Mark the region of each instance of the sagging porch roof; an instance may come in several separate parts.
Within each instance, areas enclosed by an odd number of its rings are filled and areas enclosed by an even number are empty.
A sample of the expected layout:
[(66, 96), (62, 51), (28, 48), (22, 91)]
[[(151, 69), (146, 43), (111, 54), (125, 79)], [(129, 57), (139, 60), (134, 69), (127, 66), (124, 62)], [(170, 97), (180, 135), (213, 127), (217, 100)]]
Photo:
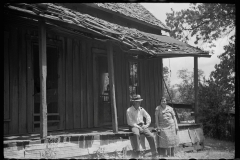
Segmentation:
[(161, 35), (152, 34), (140, 31), (134, 28), (130, 28), (111, 23), (101, 19), (69, 9), (63, 6), (51, 3), (37, 3), (33, 4), (19, 3), (13, 4), (4, 4), (4, 8), (6, 8), (23, 12), (48, 19), (59, 21), (78, 26), (79, 30), (85, 29), (94, 33), (98, 34), (113, 40), (122, 46), (127, 44), (129, 53), (138, 54), (143, 54), (149, 57), (181, 57), (188, 56), (207, 57), (211, 57), (208, 52), (202, 51), (201, 49), (194, 47), (170, 37)]

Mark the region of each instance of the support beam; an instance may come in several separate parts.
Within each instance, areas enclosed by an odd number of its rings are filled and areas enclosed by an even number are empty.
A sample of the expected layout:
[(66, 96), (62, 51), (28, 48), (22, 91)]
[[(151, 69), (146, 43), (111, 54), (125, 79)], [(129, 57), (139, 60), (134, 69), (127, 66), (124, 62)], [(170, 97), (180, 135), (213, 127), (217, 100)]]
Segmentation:
[(46, 138), (47, 136), (47, 107), (46, 86), (47, 69), (47, 65), (46, 48), (46, 25), (44, 21), (43, 20), (39, 20), (39, 59), (40, 77), (40, 137), (42, 138)]
[(108, 65), (109, 79), (110, 91), (111, 103), (112, 119), (112, 125), (113, 131), (114, 133), (118, 133), (118, 129), (117, 112), (116, 105), (115, 88), (114, 72), (113, 57), (113, 50), (112, 43), (111, 41), (107, 41), (107, 45), (108, 61)]
[(195, 95), (195, 106), (194, 111), (195, 113), (194, 112), (195, 118), (195, 123), (199, 123), (199, 119), (198, 115), (199, 111), (198, 96), (198, 58), (196, 55), (194, 58), (194, 89), (195, 93), (194, 91)]

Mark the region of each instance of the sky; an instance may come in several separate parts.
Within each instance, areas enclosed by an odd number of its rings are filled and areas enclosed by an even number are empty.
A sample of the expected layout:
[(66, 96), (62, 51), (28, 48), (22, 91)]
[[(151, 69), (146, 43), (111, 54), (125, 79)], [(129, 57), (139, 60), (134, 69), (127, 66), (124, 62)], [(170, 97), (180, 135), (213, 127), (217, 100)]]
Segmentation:
[[(206, 58), (204, 57), (198, 58), (198, 68), (204, 71), (204, 75), (206, 79), (208, 79), (211, 72), (215, 70), (214, 67), (215, 65), (220, 63), (220, 58), (216, 57), (224, 52), (223, 46), (228, 44), (228, 40), (227, 42), (228, 37), (226, 37), (215, 41), (215, 44), (217, 46), (211, 49), (215, 52), (214, 53), (211, 57), (212, 58)], [(188, 71), (192, 71), (193, 73), (194, 63), (194, 58), (192, 57), (183, 57), (179, 58), (167, 58), (163, 59), (163, 65), (168, 67), (171, 71), (171, 73), (169, 76), (171, 84), (172, 85), (177, 84), (181, 82), (177, 75), (177, 71), (181, 69), (188, 69)], [(180, 11), (180, 10), (189, 8), (189, 3), (141, 3), (146, 9), (154, 15), (154, 16), (165, 24), (166, 24), (165, 19), (166, 21), (166, 13), (170, 13), (171, 12), (171, 8), (175, 11)], [(194, 45), (193, 41), (188, 43), (189, 44), (193, 46)], [(164, 35), (168, 35), (168, 33), (163, 33)]]

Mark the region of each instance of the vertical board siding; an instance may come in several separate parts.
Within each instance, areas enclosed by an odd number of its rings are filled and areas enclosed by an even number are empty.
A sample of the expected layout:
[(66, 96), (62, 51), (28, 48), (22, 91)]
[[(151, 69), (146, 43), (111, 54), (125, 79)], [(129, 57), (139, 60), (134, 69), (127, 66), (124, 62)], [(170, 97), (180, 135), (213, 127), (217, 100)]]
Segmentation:
[(122, 87), (123, 89), (122, 82), (122, 78), (121, 80), (122, 74), (122, 67), (121, 69), (122, 61), (122, 57), (120, 52), (118, 50), (116, 53), (116, 68), (117, 68), (115, 72), (116, 77), (115, 80), (117, 80), (116, 83), (116, 89), (117, 87), (116, 94), (118, 96), (116, 96), (118, 112), (117, 111), (118, 117), (118, 124), (121, 125), (124, 123), (123, 120), (124, 112), (125, 114), (122, 100), (123, 99), (122, 94), (123, 96), (122, 91), (123, 93)]
[(9, 51), (10, 49), (10, 56), (8, 57), (12, 57), (10, 59), (10, 109), (11, 119), (9, 129), (10, 129), (9, 132), (11, 134), (18, 133), (18, 109), (19, 111), (18, 104), (18, 74), (18, 63), (19, 59), (18, 54), (18, 36), (17, 38), (18, 29), (14, 27), (15, 28), (11, 28), (11, 32), (10, 37), (11, 35), (10, 42), (10, 46)]
[(144, 72), (145, 86), (145, 96), (146, 94), (145, 99), (146, 103), (145, 108), (146, 109), (148, 113), (150, 113), (149, 110), (150, 112), (150, 107), (149, 103), (150, 105), (149, 99), (150, 101), (149, 87), (149, 83), (150, 85), (149, 80), (149, 68), (148, 61), (144, 61), (143, 65), (144, 63)]
[(9, 102), (9, 32), (5, 32), (4, 30), (4, 119), (8, 119), (10, 118), (9, 113), (9, 108), (10, 110), (9, 104), (10, 100)]
[(27, 129), (29, 133), (32, 132), (33, 132), (33, 113), (34, 101), (33, 97), (34, 93), (34, 87), (33, 70), (33, 59), (31, 51), (31, 43), (30, 38), (27, 38), (27, 42), (26, 40), (27, 46)]
[(96, 59), (96, 54), (94, 54), (93, 57), (93, 79), (94, 77), (93, 82), (93, 86), (94, 90), (93, 90), (94, 106), (94, 127), (97, 127), (98, 125), (98, 116), (99, 118), (98, 113), (98, 82), (97, 84), (98, 80), (98, 76), (97, 75), (98, 71), (98, 67), (97, 67), (98, 65)]
[(150, 69), (151, 71), (150, 76), (151, 74), (150, 79), (150, 92), (151, 98), (150, 96), (151, 106), (151, 112), (150, 110), (151, 115), (154, 115), (153, 110), (154, 112), (155, 104), (155, 90), (156, 84), (154, 82), (154, 60), (155, 59), (151, 60), (150, 65)]
[[(158, 63), (160, 62), (159, 59), (156, 59), (154, 65), (154, 82), (156, 87), (155, 88), (155, 109), (157, 105), (158, 107), (159, 103), (158, 102), (160, 97), (159, 93), (159, 89), (160, 85), (159, 87), (159, 81), (158, 76), (159, 78), (159, 72)], [(154, 119), (155, 121), (155, 118)]]
[(141, 105), (144, 109), (146, 106), (146, 98), (145, 83), (145, 76), (144, 67), (145, 69), (144, 63), (145, 62), (141, 61), (139, 63), (139, 80), (140, 90), (140, 94), (143, 99), (142, 103), (141, 104)]
[(61, 43), (59, 50), (59, 66), (58, 70), (59, 75), (58, 86), (58, 103), (59, 107), (60, 123), (60, 129), (65, 129), (66, 114), (66, 103), (65, 98), (66, 98), (65, 94), (66, 88), (66, 79), (65, 60), (66, 50), (65, 43), (65, 39), (62, 37), (60, 37)]
[(158, 73), (157, 62), (158, 62), (156, 58), (154, 61), (154, 73), (153, 71), (154, 76), (153, 74), (154, 78), (153, 76), (154, 82), (154, 87), (155, 85), (154, 90), (154, 94), (155, 94), (154, 98), (155, 102), (154, 100), (153, 112), (152, 123), (154, 126), (155, 122), (155, 116), (154, 112), (155, 114), (155, 109), (158, 104), (157, 102), (159, 98), (158, 91), (159, 86), (158, 85), (158, 81), (157, 76), (158, 78)]
[(66, 63), (66, 129), (73, 129), (73, 62), (72, 64), (73, 59), (72, 44), (72, 40), (71, 38), (67, 38), (67, 46)]
[[(58, 71), (59, 75), (58, 90), (58, 99), (60, 119), (60, 129), (65, 130), (72, 129), (98, 127), (97, 113), (98, 103), (96, 100), (98, 89), (97, 76), (95, 72), (95, 67), (93, 61), (92, 47), (102, 48), (106, 49), (105, 43), (93, 41), (85, 38), (80, 38), (80, 41), (67, 36), (60, 37), (61, 43), (59, 50), (59, 66)], [(4, 119), (12, 119), (8, 122), (4, 122), (4, 134), (30, 133), (33, 132), (33, 115), (34, 101), (33, 96), (34, 92), (33, 61), (30, 38), (26, 38), (27, 29), (23, 29), (10, 28), (9, 37), (4, 35)], [(162, 58), (151, 60), (142, 60), (138, 61), (138, 76), (140, 89), (140, 93), (143, 99), (142, 105), (152, 117), (152, 123), (154, 123), (154, 113), (155, 109), (158, 104), (163, 91), (162, 74)], [(114, 55), (114, 63), (116, 98), (118, 125), (127, 124), (126, 117), (126, 109), (130, 106), (129, 83), (129, 61), (125, 52), (115, 46)]]
[(92, 41), (89, 41), (88, 39), (87, 48), (87, 102), (88, 118), (88, 128), (90, 128), (94, 126), (93, 121), (94, 117), (92, 116), (94, 116), (93, 111), (93, 98), (92, 94), (93, 90), (93, 80), (92, 82), (93, 78), (92, 73), (93, 73), (92, 64), (92, 50), (91, 52), (92, 45)]
[(26, 112), (27, 112), (26, 107), (27, 104), (26, 99), (26, 89), (27, 91), (26, 84), (26, 71), (26, 46), (24, 37), (25, 33), (25, 30), (21, 29), (19, 33), (19, 70), (19, 75), (21, 75), (19, 78), (19, 133), (27, 133), (27, 124), (26, 117), (27, 119)]
[[(9, 90), (9, 32), (5, 32), (4, 30), (4, 120), (6, 120), (10, 118), (9, 113), (10, 115), (10, 111)], [(5, 121), (7, 122), (4, 122), (4, 135), (9, 133), (9, 121)]]
[(158, 79), (157, 77), (158, 81), (158, 87), (159, 85), (158, 92), (159, 97), (158, 102), (158, 106), (160, 104), (160, 100), (163, 95), (162, 94), (162, 73), (163, 75), (162, 69), (163, 71), (162, 64), (162, 59), (161, 57), (158, 61), (157, 65), (158, 71)]
[(79, 44), (77, 40), (74, 40), (73, 47), (73, 110), (74, 124), (74, 128), (80, 128), (80, 57), (79, 48)]
[(151, 66), (152, 64), (151, 60), (147, 62), (148, 64), (146, 65), (148, 65), (147, 69), (148, 69), (147, 73), (148, 79), (148, 83), (147, 81), (148, 85), (148, 111), (150, 115), (151, 113), (151, 111), (152, 107), (151, 109), (152, 105), (152, 95), (153, 97), (152, 92), (152, 84), (153, 86), (152, 81), (152, 76), (151, 78), (152, 74), (152, 70)]
[(86, 57), (87, 53), (85, 52), (87, 51), (86, 40), (84, 39), (82, 39), (81, 44), (82, 48), (81, 65), (81, 128), (87, 128), (88, 124), (87, 103), (86, 98), (88, 97), (86, 96), (87, 90), (87, 72), (86, 63), (87, 65), (86, 60), (87, 60)]
[(124, 64), (125, 64), (125, 73), (126, 77), (125, 78), (126, 82), (125, 80), (126, 84), (126, 106), (125, 113), (126, 115), (126, 111), (129, 106), (130, 108), (130, 99), (129, 84), (129, 79), (130, 73), (129, 66), (129, 62), (126, 57), (126, 52), (125, 55), (126, 60)]
[(123, 116), (123, 123), (125, 124), (127, 123), (126, 118), (126, 111), (128, 107), (126, 101), (127, 100), (126, 97), (126, 89), (127, 91), (126, 80), (127, 82), (126, 78), (125, 69), (126, 71), (125, 67), (126, 63), (124, 63), (128, 60), (125, 59), (125, 54), (122, 50), (118, 50), (121, 52), (119, 53), (121, 56), (121, 68), (122, 72), (121, 77), (121, 81), (122, 95), (121, 93), (122, 98), (122, 102)]
[[(159, 92), (161, 93), (159, 93), (162, 98), (164, 91), (164, 86), (162, 78), (163, 80), (163, 66), (162, 59), (161, 57), (161, 62), (159, 64), (159, 72), (160, 72), (159, 76), (160, 88), (159, 86), (160, 90)], [(160, 101), (159, 102), (160, 104)]]

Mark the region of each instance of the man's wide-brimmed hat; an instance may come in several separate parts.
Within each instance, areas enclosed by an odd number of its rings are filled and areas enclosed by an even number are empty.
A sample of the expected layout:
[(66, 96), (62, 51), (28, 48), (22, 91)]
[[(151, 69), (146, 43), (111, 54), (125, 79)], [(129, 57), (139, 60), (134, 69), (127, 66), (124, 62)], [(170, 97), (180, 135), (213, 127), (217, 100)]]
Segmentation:
[(133, 101), (142, 101), (143, 99), (142, 100), (140, 95), (133, 95), (132, 99), (130, 100)]

